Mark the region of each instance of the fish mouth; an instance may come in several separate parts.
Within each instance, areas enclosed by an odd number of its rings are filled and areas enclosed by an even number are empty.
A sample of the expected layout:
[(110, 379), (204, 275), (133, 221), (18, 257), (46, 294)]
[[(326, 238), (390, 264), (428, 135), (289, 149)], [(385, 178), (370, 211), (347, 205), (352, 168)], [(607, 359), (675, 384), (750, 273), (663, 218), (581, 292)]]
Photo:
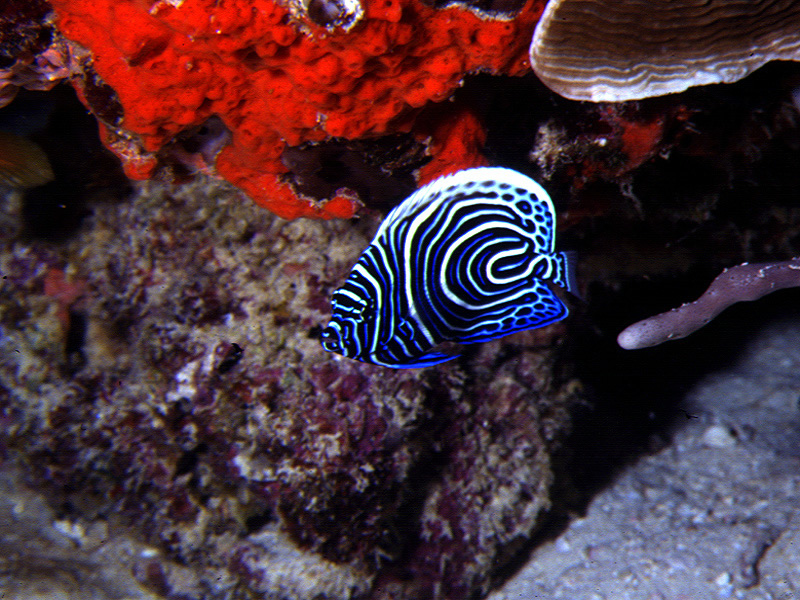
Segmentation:
[(323, 329), (320, 335), (320, 340), (323, 347), (326, 351), (339, 353), (343, 353), (339, 330), (332, 325), (329, 325)]

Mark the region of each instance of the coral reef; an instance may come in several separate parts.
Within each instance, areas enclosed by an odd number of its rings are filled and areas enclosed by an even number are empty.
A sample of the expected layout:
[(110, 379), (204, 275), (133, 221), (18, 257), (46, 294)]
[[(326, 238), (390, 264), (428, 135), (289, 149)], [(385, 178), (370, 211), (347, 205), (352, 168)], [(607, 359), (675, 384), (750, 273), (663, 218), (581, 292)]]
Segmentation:
[[(284, 216), (350, 216), (355, 196), (337, 193), (346, 188), (368, 204), (357, 221), (283, 221), (242, 200), (234, 187), (202, 175), (191, 185), (138, 184), (132, 203), (108, 198), (56, 203), (48, 212), (32, 196), (9, 192), (0, 208), (0, 457), (21, 467), (29, 482), (44, 489), (62, 525), (90, 546), (102, 530), (114, 542), (136, 548), (119, 567), (154, 594), (175, 598), (478, 598), (507, 573), (552, 504), (576, 403), (585, 395), (575, 373), (598, 395), (624, 380), (611, 396), (621, 406), (632, 385), (681, 385), (673, 370), (612, 365), (620, 350), (611, 341), (621, 325), (678, 304), (691, 276), (704, 286), (723, 264), (800, 255), (800, 217), (796, 208), (798, 117), (783, 86), (796, 75), (776, 65), (737, 85), (620, 106), (572, 104), (550, 94), (534, 77), (469, 76), (455, 95), (464, 73), (474, 70), (520, 74), (525, 68), (512, 47), (483, 47), (482, 31), (522, 31), (539, 9), (530, 2), (513, 19), (440, 3), (403, 2), (390, 4), (320, 3), (156, 3), (82, 3), (57, 0), (63, 30), (93, 47), (75, 86), (101, 123), (104, 140), (124, 160), (129, 176), (183, 179), (191, 170), (222, 174), (238, 185), (255, 173), (250, 192)], [(330, 312), (329, 299), (375, 231), (381, 210), (433, 175), (486, 159), (518, 168), (541, 178), (557, 203), (560, 239), (578, 251), (587, 306), (577, 305), (567, 323), (468, 348), (458, 361), (426, 371), (395, 372), (330, 357), (316, 339)], [(652, 429), (651, 409), (638, 403), (596, 412), (597, 422), (616, 421), (616, 433), (579, 468), (590, 479), (641, 440), (630, 432), (637, 416)], [(321, 98), (315, 76), (333, 57), (352, 68), (349, 91)], [(445, 32), (461, 58), (453, 59), (429, 36)], [(54, 163), (57, 192), (74, 163)], [(81, 217), (65, 229), (62, 206), (77, 207)], [(73, 131), (54, 144), (72, 152), (79, 136)], [(404, 38), (411, 25), (429, 37)], [(91, 32), (110, 31), (106, 47)], [(92, 156), (79, 161), (106, 172)], [(480, 2), (482, 11), (506, 3)], [(176, 67), (186, 77), (174, 88)]]
[(570, 407), (581, 398), (579, 386), (552, 370), (565, 329), (559, 325), (479, 346), (455, 365), (423, 371), (395, 371), (332, 357), (319, 346), (318, 331), (327, 317), (329, 292), (340, 283), (378, 223), (376, 218), (362, 218), (356, 226), (344, 221), (283, 221), (241, 199), (229, 185), (205, 182), (170, 191), (154, 183), (142, 184), (134, 202), (97, 202), (81, 230), (59, 245), (21, 238), (18, 203), (9, 198), (1, 224), (6, 232), (0, 248), (0, 415), (4, 423), (0, 445), (6, 460), (22, 463), (30, 481), (44, 488), (61, 518), (86, 529), (103, 522), (115, 535), (130, 536), (153, 550), (127, 568), (146, 588), (169, 597), (240, 598), (459, 598), (485, 592), (552, 502), (553, 459), (570, 427)]
[(127, 174), (134, 179), (150, 178), (164, 158), (160, 153), (174, 139), (216, 117), (230, 133), (230, 142), (219, 151), (213, 165), (217, 173), (280, 216), (349, 217), (359, 205), (355, 194), (345, 188), (326, 198), (314, 199), (298, 193), (281, 158), (286, 148), (336, 140), (357, 140), (404, 132), (423, 142), (433, 159), (420, 175), (420, 182), (459, 168), (485, 164), (480, 149), (484, 129), (468, 106), (443, 104), (461, 84), (466, 73), (481, 71), (519, 75), (528, 69), (526, 46), (545, 2), (530, 0), (513, 14), (489, 13), (453, 5), (438, 9), (420, 0), (387, 0), (365, 3), (288, 3), (284, 5), (272, 0), (217, 2), (213, 0), (157, 1), (148, 7), (132, 0), (53, 0), (60, 32), (68, 39), (91, 50), (91, 59), (83, 62), (83, 75), (74, 82), (88, 108), (100, 119), (103, 142), (122, 159)]
[(52, 22), (52, 11), (50, 5), (44, 0), (7, 0), (0, 9), (0, 108), (13, 100), (19, 88), (34, 90), (49, 90), (61, 81), (78, 71), (78, 58), (86, 52), (69, 44), (58, 35)]
[(756, 0), (744, 3), (731, 3), (724, 0), (551, 0), (536, 28), (530, 49), (532, 69), (550, 89), (570, 99), (600, 102), (621, 102), (680, 92), (694, 86), (738, 81), (769, 62), (777, 60), (800, 60), (800, 8), (790, 0)]
[(549, 179), (558, 171), (568, 170), (573, 190), (577, 190), (594, 181), (600, 180), (617, 182), (622, 181), (638, 168), (661, 153), (667, 153), (685, 132), (686, 107), (678, 103), (660, 106), (655, 109), (629, 104), (604, 104), (584, 109), (579, 120), (571, 122), (558, 115), (540, 124), (529, 158), (537, 164), (544, 177)]
[[(584, 282), (593, 280), (612, 287), (632, 276), (652, 281), (696, 268), (701, 288), (684, 293), (699, 295), (724, 267), (746, 261), (763, 262), (787, 259), (798, 254), (796, 222), (791, 199), (798, 177), (789, 166), (800, 145), (797, 110), (791, 103), (791, 92), (799, 73), (795, 64), (769, 65), (743, 82), (730, 85), (699, 88), (675, 95), (616, 105), (575, 103), (553, 99), (553, 111), (528, 116), (515, 105), (501, 108), (526, 124), (517, 130), (530, 133), (527, 140), (516, 141), (512, 127), (501, 130), (502, 136), (491, 133), (497, 126), (490, 120), (486, 150), (496, 163), (509, 164), (512, 157), (501, 154), (501, 145), (529, 143), (529, 158), (535, 162), (534, 178), (538, 177), (558, 204), (561, 239), (579, 251)], [(542, 94), (535, 85), (520, 79), (518, 97)], [(649, 315), (680, 304), (685, 298), (671, 297)]]

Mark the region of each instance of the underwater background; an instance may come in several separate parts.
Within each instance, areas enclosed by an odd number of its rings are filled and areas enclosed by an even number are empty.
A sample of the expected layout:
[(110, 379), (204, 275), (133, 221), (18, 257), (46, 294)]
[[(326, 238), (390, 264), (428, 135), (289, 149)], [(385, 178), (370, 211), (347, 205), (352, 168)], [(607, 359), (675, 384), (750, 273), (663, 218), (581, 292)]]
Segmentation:
[[(800, 593), (797, 505), (800, 494), (800, 291), (789, 288), (748, 303), (755, 287), (737, 279), (718, 302), (729, 309), (681, 340), (673, 329), (653, 348), (622, 349), (616, 338), (625, 327), (699, 298), (725, 268), (759, 262), (792, 274), (800, 248), (800, 86), (794, 2), (754, 2), (760, 21), (726, 13), (725, 2), (709, 2), (711, 30), (691, 29), (666, 66), (654, 59), (650, 74), (639, 50), (614, 54), (620, 38), (665, 40), (680, 11), (689, 29), (701, 3), (671, 3), (663, 18), (647, 2), (604, 2), (602, 15), (611, 38), (603, 53), (570, 46), (541, 24), (572, 10), (568, 2), (358, 0), (102, 0), (10, 0), (0, 12), (0, 589), (4, 598), (231, 599), (791, 598)], [(391, 368), (327, 353), (321, 343), (339, 290), (393, 208), (438, 177), (486, 165), (513, 169), (539, 182), (553, 203), (555, 247), (576, 261), (574, 294), (547, 285), (566, 318), (483, 342), (451, 336), (435, 348), (453, 359), (425, 368)], [(618, 26), (643, 6), (652, 12), (636, 35)], [(550, 34), (568, 66), (545, 64)], [(747, 26), (780, 51), (747, 46)], [(568, 90), (563, 73), (588, 73)], [(790, 277), (757, 292), (800, 285)], [(678, 71), (681, 89), (660, 86)], [(695, 56), (703, 39), (723, 40)], [(604, 60), (580, 63), (583, 52)]]

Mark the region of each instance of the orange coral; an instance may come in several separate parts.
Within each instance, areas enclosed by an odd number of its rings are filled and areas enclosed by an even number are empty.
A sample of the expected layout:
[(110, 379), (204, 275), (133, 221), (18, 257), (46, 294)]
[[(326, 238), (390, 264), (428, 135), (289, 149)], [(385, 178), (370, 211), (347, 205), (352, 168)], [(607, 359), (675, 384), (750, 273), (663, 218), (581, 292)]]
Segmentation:
[(454, 6), (438, 9), (418, 0), (362, 0), (364, 11), (347, 24), (316, 24), (305, 12), (265, 0), (52, 0), (62, 34), (92, 50), (94, 73), (115, 92), (122, 112), (118, 122), (105, 121), (104, 142), (122, 158), (129, 177), (140, 179), (152, 175), (157, 163), (156, 152), (181, 132), (218, 114), (232, 134), (232, 142), (217, 155), (216, 172), (247, 192), (257, 202), (284, 217), (345, 217), (354, 214), (357, 199), (345, 193), (321, 203), (298, 197), (283, 176), (287, 170), (280, 160), (284, 147), (336, 138), (353, 139), (409, 131), (419, 138), (430, 137), (434, 162), (426, 168), (426, 179), (455, 161), (456, 168), (483, 163), (479, 150), (483, 134), (480, 123), (465, 109), (455, 107), (442, 125), (416, 125), (421, 108), (448, 99), (468, 72), (483, 71), (518, 75), (528, 71), (527, 50), (533, 27), (544, 6), (544, 0), (529, 0), (514, 18), (488, 17), (472, 10)]
[(626, 171), (631, 171), (650, 159), (658, 153), (659, 147), (664, 137), (664, 117), (657, 117), (649, 121), (643, 122), (627, 121), (621, 120), (620, 123), (624, 128), (621, 138), (622, 142), (622, 150), (628, 158)]

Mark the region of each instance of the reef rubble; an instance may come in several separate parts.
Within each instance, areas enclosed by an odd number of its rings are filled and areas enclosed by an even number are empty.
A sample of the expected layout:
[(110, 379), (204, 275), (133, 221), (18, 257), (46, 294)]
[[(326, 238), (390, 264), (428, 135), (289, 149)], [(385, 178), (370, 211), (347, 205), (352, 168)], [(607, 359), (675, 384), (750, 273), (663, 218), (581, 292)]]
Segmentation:
[(196, 153), (191, 166), (217, 174), (245, 191), (253, 200), (287, 219), (303, 216), (325, 218), (353, 216), (363, 200), (355, 190), (343, 187), (326, 196), (307, 195), (298, 189), (281, 155), (289, 148), (332, 142), (368, 140), (401, 133), (423, 145), (431, 160), (418, 174), (418, 183), (458, 169), (486, 164), (481, 151), (484, 128), (471, 106), (452, 101), (466, 74), (480, 72), (520, 75), (529, 71), (527, 49), (535, 24), (545, 5), (541, 0), (531, 0), (505, 11), (485, 11), (455, 3), (440, 7), (418, 0), (386, 0), (365, 3), (283, 2), (272, 0), (238, 0), (222, 3), (212, 0), (158, 1), (145, 5), (133, 0), (52, 0), (58, 33), (70, 47), (86, 49), (71, 80), (88, 109), (98, 118), (103, 141), (122, 161), (127, 175), (134, 179), (175, 176), (175, 143), (212, 120), (222, 124), (213, 157)]

